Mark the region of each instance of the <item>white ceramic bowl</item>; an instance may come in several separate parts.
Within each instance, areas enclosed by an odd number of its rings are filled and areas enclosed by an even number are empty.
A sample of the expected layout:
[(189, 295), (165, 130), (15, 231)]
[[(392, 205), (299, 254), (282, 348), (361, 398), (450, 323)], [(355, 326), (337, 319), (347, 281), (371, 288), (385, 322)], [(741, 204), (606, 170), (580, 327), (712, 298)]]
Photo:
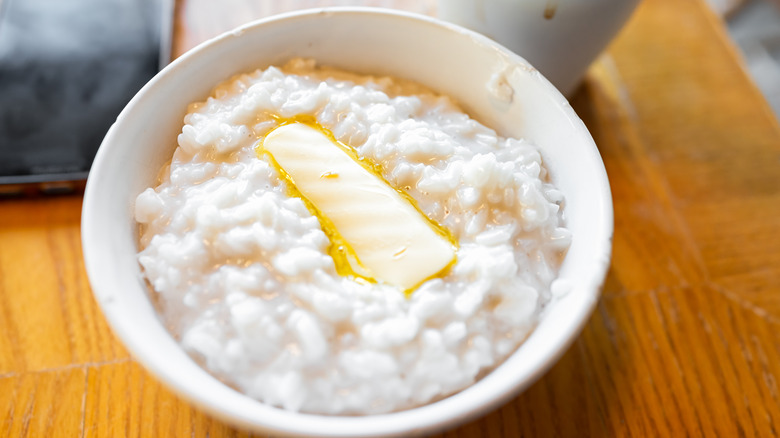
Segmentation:
[(583, 77), (588, 67), (604, 49), (629, 19), (640, 0), (480, 0), (440, 0), (438, 10), (440, 18), (456, 23), (489, 36), (529, 60), (565, 95), (571, 95)]
[[(88, 180), (83, 207), (82, 234), (85, 263), (94, 294), (111, 326), (135, 358), (165, 385), (200, 408), (239, 427), (279, 434), (327, 436), (362, 436), (411, 435), (437, 431), (466, 421), (501, 405), (539, 378), (565, 351), (583, 327), (596, 302), (610, 259), (612, 226), (611, 196), (603, 164), (589, 132), (559, 92), (524, 60), (481, 35), (430, 18), (398, 12), (373, 9), (336, 9), (302, 11), (258, 21), (212, 40), (186, 53), (153, 78), (131, 101), (118, 118), (101, 145)], [(559, 274), (572, 285), (570, 292), (548, 308), (538, 328), (506, 362), (470, 388), (432, 404), (391, 414), (351, 417), (309, 415), (280, 410), (249, 398), (214, 379), (188, 356), (166, 330), (155, 311), (136, 260), (137, 228), (133, 218), (134, 199), (144, 188), (154, 185), (159, 168), (171, 157), (188, 103), (204, 99), (215, 85), (237, 73), (281, 63), (294, 56), (312, 57), (325, 64), (361, 73), (385, 74), (414, 80), (457, 99), (470, 114), (504, 135), (524, 137), (538, 144), (553, 180), (566, 196), (565, 215), (574, 240)]]

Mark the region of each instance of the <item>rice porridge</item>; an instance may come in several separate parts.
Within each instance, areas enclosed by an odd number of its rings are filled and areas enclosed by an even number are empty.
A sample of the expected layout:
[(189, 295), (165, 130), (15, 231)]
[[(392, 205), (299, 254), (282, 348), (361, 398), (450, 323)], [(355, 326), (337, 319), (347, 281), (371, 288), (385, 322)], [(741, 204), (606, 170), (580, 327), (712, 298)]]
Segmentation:
[[(503, 138), (465, 114), (451, 99), (433, 93), (416, 84), (393, 78), (362, 76), (318, 66), (311, 60), (294, 59), (281, 68), (271, 67), (235, 77), (218, 86), (206, 101), (190, 104), (172, 161), (161, 170), (159, 185), (138, 195), (134, 214), (140, 230), (139, 264), (154, 293), (164, 322), (186, 351), (213, 374), (253, 398), (288, 410), (328, 414), (372, 414), (400, 410), (431, 402), (468, 387), (508, 357), (532, 331), (542, 308), (548, 303), (560, 261), (572, 240), (564, 225), (561, 193), (551, 185), (537, 147), (521, 139)], [(347, 146), (361, 163), (418, 210), (421, 222), (445, 231), (454, 253), (450, 263), (411, 287), (344, 273), (333, 250), (335, 244), (327, 217), (293, 186), (300, 184), (264, 150), (264, 141), (283, 125), (302, 120)], [(353, 226), (404, 237), (410, 222), (374, 224), (356, 220)], [(338, 202), (359, 203), (347, 191)]]

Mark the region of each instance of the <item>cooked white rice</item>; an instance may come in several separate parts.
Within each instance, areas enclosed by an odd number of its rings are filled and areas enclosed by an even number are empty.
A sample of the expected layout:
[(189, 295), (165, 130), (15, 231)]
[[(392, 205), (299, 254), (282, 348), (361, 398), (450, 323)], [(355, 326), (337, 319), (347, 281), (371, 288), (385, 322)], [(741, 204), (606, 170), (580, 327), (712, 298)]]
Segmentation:
[[(162, 317), (182, 346), (214, 375), (252, 397), (289, 410), (331, 414), (367, 414), (387, 412), (425, 404), (469, 386), (513, 352), (535, 326), (540, 310), (547, 303), (562, 253), (569, 247), (570, 234), (563, 226), (561, 193), (550, 184), (538, 149), (524, 140), (503, 138), (463, 113), (452, 100), (398, 79), (361, 76), (315, 66), (313, 61), (295, 59), (282, 68), (272, 67), (233, 78), (217, 87), (207, 101), (191, 104), (170, 165), (161, 170), (159, 186), (146, 190), (137, 197), (135, 215), (141, 231), (139, 261), (158, 298)], [(256, 155), (255, 146), (283, 118), (309, 114), (360, 155), (382, 166), (384, 179), (410, 194), (427, 216), (450, 230), (460, 243), (456, 263), (445, 277), (428, 280), (407, 298), (401, 289), (387, 285), (361, 283), (337, 274), (327, 250), (329, 242), (318, 221), (298, 198), (288, 196), (288, 187), (270, 164)]]

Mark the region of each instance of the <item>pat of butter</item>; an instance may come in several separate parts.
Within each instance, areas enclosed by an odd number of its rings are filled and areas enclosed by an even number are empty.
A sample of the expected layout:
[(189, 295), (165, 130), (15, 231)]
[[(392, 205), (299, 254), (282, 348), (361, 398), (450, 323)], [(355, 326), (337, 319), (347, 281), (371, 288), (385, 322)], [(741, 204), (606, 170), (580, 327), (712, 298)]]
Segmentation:
[(262, 146), (303, 196), (312, 204), (319, 214), (327, 219), (351, 248), (360, 266), (355, 272), (368, 272), (369, 277), (409, 290), (444, 270), (454, 261), (456, 248), (445, 236), (435, 230), (433, 224), (409, 201), (382, 179), (362, 165), (337, 143), (318, 129), (303, 123), (293, 122), (274, 129), (264, 139)]

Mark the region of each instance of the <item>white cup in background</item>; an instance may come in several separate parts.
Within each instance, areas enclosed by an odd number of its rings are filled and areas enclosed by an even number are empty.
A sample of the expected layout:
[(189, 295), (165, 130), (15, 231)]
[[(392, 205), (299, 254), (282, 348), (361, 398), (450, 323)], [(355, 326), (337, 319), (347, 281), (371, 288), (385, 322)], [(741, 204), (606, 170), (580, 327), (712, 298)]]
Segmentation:
[(581, 80), (588, 67), (615, 36), (631, 15), (640, 0), (438, 0), (439, 17), (479, 32), (497, 41), (527, 60), (552, 82), (564, 95), (570, 96)]

